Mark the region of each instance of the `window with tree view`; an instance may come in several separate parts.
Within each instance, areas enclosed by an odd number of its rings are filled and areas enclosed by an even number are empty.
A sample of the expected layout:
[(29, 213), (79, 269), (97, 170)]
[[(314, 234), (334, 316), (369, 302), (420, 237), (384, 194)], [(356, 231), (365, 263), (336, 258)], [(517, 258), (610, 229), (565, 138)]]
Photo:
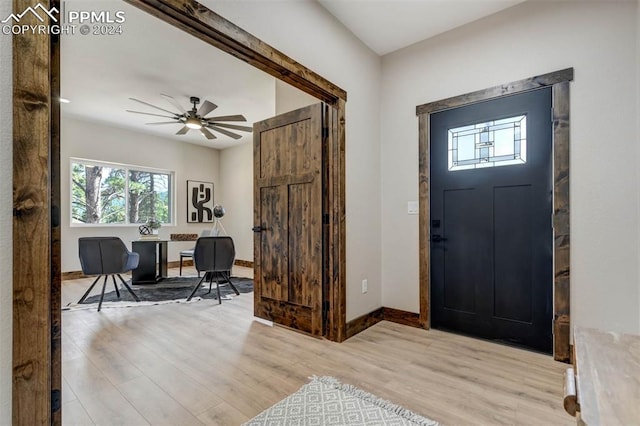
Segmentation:
[(162, 223), (172, 223), (173, 188), (173, 172), (143, 169), (133, 166), (120, 165), (89, 161), (73, 160), (71, 164), (71, 197), (72, 201), (71, 218), (71, 224), (111, 224), (116, 225), (145, 223), (152, 218)]

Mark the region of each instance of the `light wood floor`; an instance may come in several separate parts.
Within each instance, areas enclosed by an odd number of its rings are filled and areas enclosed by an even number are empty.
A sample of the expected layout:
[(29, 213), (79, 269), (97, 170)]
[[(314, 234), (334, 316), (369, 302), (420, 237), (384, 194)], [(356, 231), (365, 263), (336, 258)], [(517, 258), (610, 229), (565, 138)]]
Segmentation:
[[(218, 306), (217, 301), (125, 308), (63, 312), (63, 423), (67, 425), (116, 424), (136, 425), (155, 424), (178, 425), (238, 425), (297, 390), (313, 375), (331, 375), (444, 424), (526, 424), (539, 425), (576, 424), (562, 409), (562, 373), (566, 365), (552, 361), (551, 357), (434, 330), (427, 331), (387, 322), (382, 322), (341, 344), (316, 339), (279, 327), (272, 327), (252, 319), (252, 294), (243, 294)], [(63, 281), (63, 302), (76, 301), (91, 282), (86, 280)], [(252, 271), (241, 270), (234, 273), (246, 277)]]

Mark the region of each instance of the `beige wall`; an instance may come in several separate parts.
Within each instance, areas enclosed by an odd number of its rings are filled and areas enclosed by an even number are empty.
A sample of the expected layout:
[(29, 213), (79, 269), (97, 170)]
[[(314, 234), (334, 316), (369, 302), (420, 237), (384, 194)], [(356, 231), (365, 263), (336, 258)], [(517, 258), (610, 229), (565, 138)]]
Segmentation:
[[(637, 76), (636, 80), (637, 88), (637, 97), (636, 102), (637, 108), (637, 112), (640, 113), (640, 0), (638, 0), (636, 6), (636, 70)], [(640, 146), (640, 119), (637, 120), (636, 141), (637, 146)], [(640, 308), (640, 291), (638, 291), (638, 305)], [(640, 314), (638, 320), (638, 330), (640, 330)], [(640, 264), (640, 260), (638, 263)]]
[(253, 143), (245, 143), (237, 147), (224, 149), (220, 153), (220, 203), (225, 207), (226, 213), (222, 223), (228, 235), (233, 238), (236, 251), (236, 259), (241, 260), (253, 261), (253, 233), (251, 229), (253, 225)]
[(310, 105), (320, 102), (319, 100), (280, 80), (275, 80), (275, 106), (276, 114), (281, 114)]
[[(253, 225), (253, 147), (252, 143), (247, 143), (237, 147), (220, 150), (220, 157), (220, 199), (227, 212), (223, 220), (224, 227), (228, 234), (233, 237), (236, 249), (236, 259), (253, 261), (253, 233), (250, 229)], [(317, 99), (279, 80), (275, 80), (274, 88), (275, 92), (274, 116), (312, 104), (319, 102)]]
[[(346, 107), (346, 200), (347, 321), (381, 306), (381, 274), (380, 159), (380, 140), (379, 129), (376, 124), (380, 118), (380, 88), (381, 66), (380, 59), (315, 1), (245, 1), (237, 2), (213, 0), (202, 0), (201, 2), (228, 19), (349, 92)], [(361, 294), (361, 281), (364, 277), (368, 279), (368, 294)]]
[(571, 209), (572, 243), (571, 247), (572, 309), (574, 324), (631, 332), (639, 332), (639, 238), (638, 122), (636, 42), (638, 21), (635, 2), (526, 2), (497, 14), (383, 57), (382, 106), (382, 189), (383, 305), (418, 313), (418, 216), (406, 215), (407, 202), (418, 198), (418, 123), (414, 112), (417, 105), (569, 67), (575, 67), (575, 80), (571, 85)]
[[(130, 248), (131, 241), (139, 238), (138, 226), (70, 226), (70, 180), (69, 173), (71, 157), (126, 164), (175, 171), (176, 206), (174, 210), (176, 217), (174, 226), (164, 226), (159, 230), (160, 237), (168, 239), (170, 233), (199, 233), (204, 229), (212, 228), (212, 224), (187, 224), (186, 219), (187, 200), (186, 191), (186, 180), (214, 182), (214, 201), (218, 203), (219, 171), (219, 154), (217, 150), (201, 146), (144, 134), (126, 129), (108, 126), (98, 123), (81, 120), (63, 115), (61, 123), (61, 203), (63, 207), (62, 216), (62, 272), (80, 270), (77, 242), (80, 236), (120, 236)], [(169, 260), (179, 260), (179, 251), (193, 247), (193, 242), (171, 242), (169, 246)]]
[[(12, 385), (12, 205), (12, 95), (12, 40), (10, 36), (0, 35), (0, 425), (11, 425)], [(11, 2), (5, 1), (0, 3), (0, 16), (5, 17), (11, 13)]]

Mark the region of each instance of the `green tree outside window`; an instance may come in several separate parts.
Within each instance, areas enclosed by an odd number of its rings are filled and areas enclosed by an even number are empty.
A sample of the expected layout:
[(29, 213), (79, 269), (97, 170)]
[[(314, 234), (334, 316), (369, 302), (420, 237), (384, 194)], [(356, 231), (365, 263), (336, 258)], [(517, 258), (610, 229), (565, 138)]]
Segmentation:
[(71, 169), (71, 195), (72, 203), (71, 220), (73, 224), (135, 224), (144, 223), (150, 218), (154, 218), (161, 223), (171, 223), (172, 183), (172, 174), (165, 172), (144, 171), (122, 166), (73, 162)]

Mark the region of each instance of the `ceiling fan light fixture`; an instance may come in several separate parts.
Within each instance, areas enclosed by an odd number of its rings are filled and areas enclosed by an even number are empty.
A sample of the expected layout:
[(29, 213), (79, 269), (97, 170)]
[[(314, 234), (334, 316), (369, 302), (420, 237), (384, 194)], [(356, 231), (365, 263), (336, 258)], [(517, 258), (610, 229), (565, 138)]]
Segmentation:
[(185, 122), (185, 124), (188, 128), (198, 130), (202, 128), (202, 124), (200, 120), (194, 117), (189, 117)]
[(177, 112), (156, 106), (147, 102), (134, 98), (128, 98), (131, 100), (162, 112), (163, 114), (126, 110), (127, 112), (171, 119), (168, 121), (145, 123), (148, 125), (158, 125), (181, 124), (182, 128), (174, 134), (179, 135), (185, 135), (191, 130), (197, 130), (205, 137), (210, 140), (216, 138), (212, 131), (237, 140), (242, 138), (241, 135), (225, 129), (229, 129), (250, 132), (254, 129), (247, 126), (240, 126), (232, 124), (225, 124), (225, 122), (247, 122), (246, 118), (241, 114), (218, 116), (206, 116), (217, 108), (218, 106), (205, 99), (198, 110), (198, 104), (200, 104), (200, 98), (196, 97), (190, 97), (193, 108), (187, 111), (172, 97), (163, 93), (162, 96), (176, 108), (179, 112)]

